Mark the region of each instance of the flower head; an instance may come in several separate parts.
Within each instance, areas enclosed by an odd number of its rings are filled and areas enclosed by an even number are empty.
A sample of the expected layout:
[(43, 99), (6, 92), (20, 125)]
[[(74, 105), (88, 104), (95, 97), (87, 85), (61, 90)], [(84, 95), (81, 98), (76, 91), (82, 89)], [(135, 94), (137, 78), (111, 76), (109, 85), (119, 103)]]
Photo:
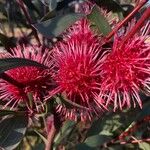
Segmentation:
[[(30, 66), (26, 66), (24, 67), (20, 67), (12, 69), (9, 70), (5, 72), (7, 76), (18, 83), (18, 86), (11, 83), (2, 79), (0, 79), (0, 99), (7, 103), (5, 105), (4, 107), (10, 106), (11, 104), (11, 108), (13, 108), (18, 104), (22, 103), (24, 104), (28, 104), (28, 99), (27, 95), (32, 93), (33, 98), (35, 107), (38, 109), (38, 104), (41, 104), (42, 98), (44, 94), (47, 91), (45, 90), (50, 84), (51, 86), (51, 74), (49, 70), (45, 70), (41, 68)], [(28, 47), (17, 47), (11, 50), (12, 54), (11, 53), (11, 57), (17, 58), (16, 57), (20, 58), (24, 58), (36, 61), (44, 65), (49, 66), (51, 67), (52, 63), (51, 60), (51, 56), (48, 50), (49, 49), (45, 49), (44, 54), (42, 51), (42, 47), (39, 47), (32, 46)]]
[(76, 108), (70, 109), (65, 108), (64, 106), (60, 105), (57, 110), (62, 113), (66, 115), (66, 117), (72, 119), (77, 119), (79, 115), (80, 116), (82, 120), (90, 119), (92, 115), (92, 113), (97, 113), (97, 110), (101, 110), (102, 104), (103, 106), (102, 101), (98, 102), (95, 98), (95, 94), (99, 92), (100, 84), (99, 84), (101, 79), (99, 75), (100, 71), (100, 65), (103, 55), (102, 57), (101, 46), (101, 39), (91, 31), (90, 26), (85, 25), (86, 22), (83, 21), (80, 25), (78, 30), (74, 30), (77, 28), (72, 29), (72, 31), (69, 37), (68, 38), (66, 37), (65, 41), (60, 42), (53, 50), (54, 51), (54, 55), (55, 69), (57, 70), (54, 76), (54, 80), (56, 81), (57, 87), (53, 92), (50, 92), (50, 95), (53, 95), (55, 93), (61, 92), (66, 96), (69, 101), (76, 103), (87, 109)]
[[(99, 97), (105, 99), (107, 105), (111, 104), (110, 103), (114, 105), (114, 109), (115, 111), (118, 107), (121, 109), (124, 107), (130, 107), (133, 102), (135, 108), (137, 102), (141, 108), (142, 107), (142, 103), (140, 98), (139, 93), (143, 88), (147, 88), (149, 93), (150, 91), (150, 43), (147, 42), (148, 37), (150, 37), (145, 34), (146, 32), (146, 27), (147, 29), (146, 25), (144, 29), (143, 27), (143, 32), (139, 32), (135, 35), (129, 39), (122, 45), (123, 34), (122, 36), (116, 36), (114, 40), (113, 46), (110, 52), (110, 53), (107, 54), (102, 66), (101, 74), (103, 78), (101, 82), (101, 91), (99, 95)], [(131, 31), (129, 29), (128, 31), (126, 34)]]
[[(62, 104), (58, 104), (57, 111), (67, 118), (75, 120), (79, 118), (82, 120), (92, 119), (93, 114), (101, 115), (100, 114), (104, 108), (103, 101), (95, 99), (95, 95), (97, 95), (100, 91), (100, 79), (101, 81), (100, 72), (100, 65), (103, 58), (103, 52), (101, 51), (101, 47), (104, 42), (102, 36), (95, 33), (91, 30), (91, 23), (85, 18), (84, 18), (74, 23), (69, 29), (65, 30), (67, 31), (63, 34), (63, 41), (60, 41), (53, 50), (54, 52), (54, 59), (56, 72), (54, 76), (54, 80), (55, 80), (57, 84), (57, 88), (49, 93), (50, 97), (57, 93), (61, 93), (70, 101), (82, 106), (82, 108), (74, 107), (76, 108), (69, 109)], [(94, 4), (87, 1), (79, 4), (78, 12), (83, 12), (81, 13), (89, 14), (94, 6)], [(109, 15), (104, 10), (98, 9), (107, 18)]]

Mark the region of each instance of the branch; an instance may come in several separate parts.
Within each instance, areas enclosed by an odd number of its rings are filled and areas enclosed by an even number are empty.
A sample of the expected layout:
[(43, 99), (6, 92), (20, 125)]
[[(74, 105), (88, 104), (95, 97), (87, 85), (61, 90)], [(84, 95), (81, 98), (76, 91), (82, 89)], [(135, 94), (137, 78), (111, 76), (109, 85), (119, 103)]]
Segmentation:
[(48, 133), (46, 146), (45, 149), (46, 150), (52, 150), (52, 147), (55, 135), (57, 130), (56, 129), (54, 123), (53, 124), (51, 128), (49, 133)]
[(138, 4), (130, 14), (123, 20), (119, 23), (115, 29), (106, 36), (106, 40), (109, 40), (122, 26), (131, 19), (134, 14), (140, 10), (142, 6), (148, 2), (148, 0), (143, 0), (138, 3)]

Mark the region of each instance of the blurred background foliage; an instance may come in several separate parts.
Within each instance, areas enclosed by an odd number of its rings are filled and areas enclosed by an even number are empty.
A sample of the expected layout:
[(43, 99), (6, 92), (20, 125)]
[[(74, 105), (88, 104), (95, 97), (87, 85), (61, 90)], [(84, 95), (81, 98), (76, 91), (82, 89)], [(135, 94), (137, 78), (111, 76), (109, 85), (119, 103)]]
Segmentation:
[[(97, 149), (106, 150), (149, 150), (150, 148), (150, 138), (150, 122), (149, 120), (150, 112), (149, 108), (150, 104), (149, 97), (145, 97), (141, 94), (144, 106), (142, 110), (138, 108), (115, 112), (108, 112), (104, 114), (99, 118), (95, 118), (95, 121), (82, 123), (84, 122), (65, 121), (55, 138), (54, 143), (54, 150), (68, 150), (72, 149), (83, 150), (99, 150)], [(60, 34), (67, 28), (69, 23), (73, 23), (78, 17), (71, 14), (76, 11), (74, 6), (80, 1), (66, 0), (22, 0), (24, 6), (30, 17), (28, 18), (25, 11), (19, 6), (19, 0), (0, 0), (0, 46), (2, 51), (4, 49), (9, 51), (9, 49), (19, 44), (29, 45), (32, 44), (41, 44), (47, 47), (51, 47), (56, 41), (61, 39)], [(1, 112), (0, 115), (1, 118), (6, 115), (11, 114), (13, 117), (9, 117), (1, 121), (0, 126), (0, 135), (5, 135), (0, 137), (0, 147), (8, 149), (25, 150), (43, 150), (46, 133), (46, 129), (44, 127), (46, 123), (47, 119), (50, 115), (49, 111), (45, 114), (38, 116), (38, 120), (34, 120), (27, 122), (23, 115), (21, 116), (14, 117), (11, 111)], [(131, 12), (136, 4), (136, 0), (94, 0), (98, 5), (105, 8), (113, 13), (114, 17), (118, 16), (118, 20), (121, 20)], [(138, 20), (146, 7), (146, 6), (134, 16)], [(68, 22), (63, 23), (63, 18), (66, 14), (70, 17)], [(59, 30), (52, 22), (60, 23)], [(37, 40), (36, 35), (39, 36), (41, 43)], [(10, 135), (12, 135), (10, 139)]]

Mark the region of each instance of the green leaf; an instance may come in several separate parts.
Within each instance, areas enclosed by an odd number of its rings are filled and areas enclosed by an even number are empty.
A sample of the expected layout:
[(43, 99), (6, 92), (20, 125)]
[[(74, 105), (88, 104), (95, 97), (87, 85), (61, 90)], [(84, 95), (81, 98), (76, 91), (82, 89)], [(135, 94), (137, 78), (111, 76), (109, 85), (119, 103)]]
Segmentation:
[(49, 20), (35, 24), (34, 27), (43, 35), (48, 38), (51, 38), (56, 37), (63, 33), (64, 31), (65, 30), (75, 22), (83, 17), (83, 15), (82, 14), (70, 13), (71, 14), (67, 14), (63, 16), (58, 16)]
[(17, 116), (9, 118), (6, 118), (0, 122), (0, 147), (6, 150), (12, 150), (16, 148), (19, 143), (20, 143), (24, 136), (26, 131), (28, 122), (27, 117), (22, 115), (23, 116)]
[(43, 17), (42, 17), (40, 21), (43, 22), (41, 21), (46, 21), (46, 20), (54, 18), (56, 16), (56, 12), (54, 11), (53, 11), (46, 13), (47, 14)]
[(62, 135), (63, 134), (66, 134), (67, 131), (71, 129), (72, 129), (72, 126), (73, 128), (76, 123), (73, 121), (68, 120), (68, 121), (65, 122), (61, 130)]
[(90, 21), (92, 26), (90, 26), (96, 30), (97, 31), (98, 29), (98, 32), (104, 34), (102, 35), (107, 35), (110, 31), (111, 33), (111, 28), (108, 22), (104, 16), (102, 15), (96, 5), (95, 7), (93, 7), (92, 11), (87, 17), (89, 21)]
[(150, 114), (150, 102), (149, 100), (146, 104), (145, 103), (143, 107), (136, 118), (136, 120), (140, 120), (144, 118), (145, 116), (149, 116)]
[(112, 139), (108, 136), (104, 135), (93, 135), (95, 136), (91, 136), (86, 139), (84, 143), (76, 145), (76, 149), (79, 150), (94, 150), (98, 147), (99, 147), (105, 143), (106, 142), (110, 141)]
[(135, 125), (137, 121), (142, 120), (145, 116), (149, 116), (150, 114), (150, 108), (149, 110), (150, 106), (150, 102), (148, 102), (145, 104), (144, 105), (142, 109), (139, 113), (135, 118), (133, 122), (124, 130), (127, 131)]
[(6, 58), (4, 59), (0, 59), (0, 74), (10, 69), (17, 68), (15, 67), (28, 66), (33, 66), (40, 67), (45, 69), (49, 68), (39, 63), (28, 59), (20, 58)]
[(42, 143), (40, 143), (34, 147), (33, 150), (44, 150), (45, 149), (45, 145)]
[(68, 121), (65, 122), (60, 131), (56, 137), (54, 141), (55, 144), (54, 145), (56, 146), (66, 137), (70, 134), (76, 123), (73, 121), (68, 120)]
[(143, 142), (141, 143), (137, 143), (139, 144), (139, 148), (143, 150), (150, 150), (150, 143)]
[[(93, 122), (90, 128), (87, 133), (87, 136), (92, 136), (97, 134), (101, 135), (101, 134), (109, 136), (116, 136), (120, 134), (121, 134), (121, 132), (125, 130), (134, 120), (135, 122), (136, 115), (138, 114), (139, 110), (140, 109), (127, 109), (127, 110), (115, 112), (111, 112), (105, 113), (102, 117), (97, 120), (93, 121)], [(128, 117), (129, 116), (131, 117)]]
[(84, 143), (83, 143), (81, 144), (76, 145), (76, 150), (94, 150), (96, 149), (88, 146)]
[(0, 117), (9, 115), (13, 115), (17, 113), (15, 111), (7, 110), (0, 110)]
[(108, 135), (108, 136), (112, 135), (113, 132), (119, 128), (121, 124), (120, 124), (119, 120), (120, 118), (118, 114), (111, 112), (110, 112), (106, 114), (105, 115), (102, 119), (102, 117), (98, 119), (93, 122), (91, 127), (90, 128), (87, 133), (87, 136), (92, 136), (97, 134), (101, 134)]
[(95, 136), (91, 136), (86, 139), (84, 143), (88, 146), (91, 147), (97, 147), (104, 144), (104, 143), (109, 141), (112, 139), (108, 136), (104, 135), (93, 135)]

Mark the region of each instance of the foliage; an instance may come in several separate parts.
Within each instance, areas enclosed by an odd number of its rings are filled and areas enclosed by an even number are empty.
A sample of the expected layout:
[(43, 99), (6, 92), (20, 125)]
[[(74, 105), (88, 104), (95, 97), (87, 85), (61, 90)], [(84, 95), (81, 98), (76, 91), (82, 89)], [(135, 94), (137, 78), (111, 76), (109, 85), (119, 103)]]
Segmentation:
[[(18, 107), (11, 108), (11, 104), (13, 101), (7, 104), (4, 100), (0, 100), (0, 149), (13, 150), (29, 149), (30, 150), (47, 150), (51, 149), (56, 150), (66, 149), (89, 150), (95, 150), (99, 149), (104, 150), (124, 150), (133, 149), (146, 150), (150, 149), (150, 106), (149, 95), (146, 97), (141, 89), (141, 97), (143, 105), (143, 108), (125, 108), (127, 109), (113, 111), (112, 104), (108, 109), (110, 111), (105, 110), (91, 120), (81, 121), (77, 114), (77, 119), (71, 120), (64, 118), (65, 114), (59, 114), (55, 107), (61, 105), (68, 109), (76, 108), (78, 113), (78, 109), (84, 109), (85, 107), (69, 100), (60, 93), (53, 96), (46, 97), (42, 95), (41, 102), (38, 106), (39, 110), (33, 109), (34, 105), (34, 94), (27, 92), (26, 98), (28, 100), (27, 105), (21, 103)], [(76, 10), (81, 2), (72, 0), (8, 0), (4, 1), (0, 0), (0, 44), (1, 48), (0, 59), (0, 78), (11, 84), (16, 83), (12, 78), (7, 76), (7, 71), (20, 67), (36, 67), (45, 70), (51, 69), (46, 65), (29, 59), (23, 58), (3, 57), (3, 54), (7, 53), (12, 54), (11, 48), (12, 49), (19, 45), (24, 47), (32, 45), (41, 46), (42, 49), (48, 48), (50, 52), (57, 43), (61, 42), (69, 28), (79, 20), (86, 19), (90, 22), (90, 29), (96, 34), (104, 38), (102, 48), (111, 50), (110, 49), (114, 40), (113, 35), (107, 42), (108, 35), (116, 29), (120, 31), (118, 26), (123, 19), (128, 16), (135, 7), (135, 1), (130, 2), (117, 0), (94, 0), (91, 2), (96, 3), (89, 14), (82, 13)], [(134, 18), (138, 21), (149, 6), (145, 5), (141, 9), (132, 16), (129, 21)], [(103, 13), (99, 13), (99, 6), (110, 12), (112, 18), (107, 18)], [(128, 22), (127, 20), (122, 26), (126, 29)], [(114, 26), (110, 23), (115, 22)], [(23, 90), (25, 87), (21, 87)], [(1, 95), (0, 98), (4, 98)], [(42, 85), (43, 80), (40, 84)]]

